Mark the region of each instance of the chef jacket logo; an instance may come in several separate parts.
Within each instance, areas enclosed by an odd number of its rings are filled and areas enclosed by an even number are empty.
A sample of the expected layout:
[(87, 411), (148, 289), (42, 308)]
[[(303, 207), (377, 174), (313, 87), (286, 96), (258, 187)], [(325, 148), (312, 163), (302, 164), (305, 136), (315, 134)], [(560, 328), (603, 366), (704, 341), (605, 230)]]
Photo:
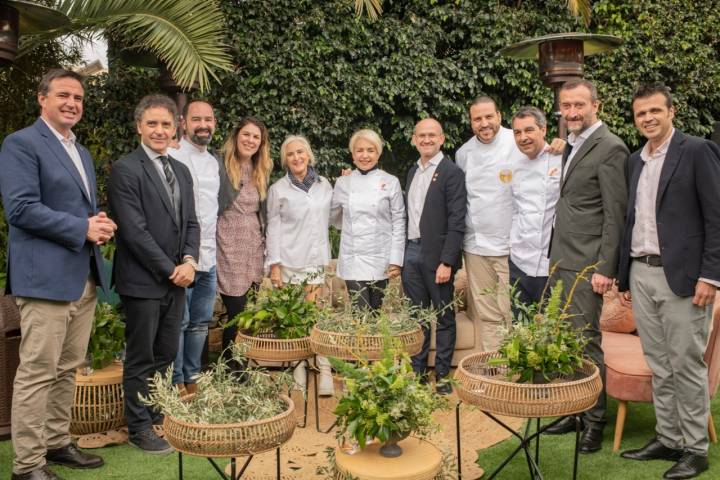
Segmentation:
[(552, 177), (556, 176), (559, 171), (560, 170), (556, 167), (554, 167), (550, 169), (548, 173), (548, 176)]
[(508, 169), (503, 169), (499, 171), (499, 178), (502, 183), (510, 183), (512, 180), (512, 170)]
[(379, 185), (380, 190), (384, 190), (386, 189), (387, 183), (385, 181), (381, 181)]

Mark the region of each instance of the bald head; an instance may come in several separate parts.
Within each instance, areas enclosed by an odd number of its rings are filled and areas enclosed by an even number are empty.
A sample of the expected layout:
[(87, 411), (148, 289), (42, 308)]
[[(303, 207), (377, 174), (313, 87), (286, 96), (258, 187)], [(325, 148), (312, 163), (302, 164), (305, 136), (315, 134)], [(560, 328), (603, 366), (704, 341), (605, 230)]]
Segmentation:
[(439, 153), (445, 139), (441, 124), (436, 120), (432, 118), (428, 118), (419, 121), (415, 126), (412, 138), (412, 143), (418, 151), (422, 162), (426, 163)]

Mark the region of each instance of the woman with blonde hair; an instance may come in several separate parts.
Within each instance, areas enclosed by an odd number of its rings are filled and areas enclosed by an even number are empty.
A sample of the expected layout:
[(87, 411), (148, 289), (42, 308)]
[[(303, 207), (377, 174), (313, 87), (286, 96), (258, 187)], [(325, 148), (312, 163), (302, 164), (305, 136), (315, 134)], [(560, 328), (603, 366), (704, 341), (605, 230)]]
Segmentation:
[(405, 243), (405, 206), (399, 179), (378, 168), (378, 162), (383, 150), (382, 138), (374, 131), (369, 129), (360, 129), (352, 135), (349, 142), (349, 148), (356, 170), (337, 179), (334, 190), (332, 204), (333, 224), (341, 230), (340, 250), (337, 269), (338, 276), (344, 279), (353, 300), (359, 306), (376, 310), (381, 307), (384, 291), (389, 279), (399, 276), (403, 262)]
[[(230, 320), (245, 309), (248, 290), (257, 288), (263, 277), (265, 242), (265, 233), (267, 221), (266, 199), (268, 192), (268, 184), (273, 165), (270, 155), (268, 131), (261, 121), (253, 117), (244, 117), (237, 124), (223, 146), (223, 164), (220, 169), (219, 208), (217, 226), (217, 277), (218, 289)], [(223, 330), (223, 350), (234, 342), (237, 331), (236, 326)]]
[[(324, 267), (330, 263), (330, 249), (328, 233), (332, 188), (328, 180), (317, 174), (314, 168), (315, 158), (309, 143), (305, 137), (293, 135), (286, 138), (280, 149), (280, 160), (287, 173), (270, 187), (268, 194), (267, 264), (270, 268), (270, 278), (273, 285), (278, 287), (287, 282), (294, 283), (307, 282), (307, 299), (314, 301), (324, 280)], [(333, 395), (333, 384), (330, 365), (325, 357), (317, 357), (320, 372), (319, 395)], [(306, 385), (306, 371), (301, 364), (295, 370), (295, 381), (301, 386)]]

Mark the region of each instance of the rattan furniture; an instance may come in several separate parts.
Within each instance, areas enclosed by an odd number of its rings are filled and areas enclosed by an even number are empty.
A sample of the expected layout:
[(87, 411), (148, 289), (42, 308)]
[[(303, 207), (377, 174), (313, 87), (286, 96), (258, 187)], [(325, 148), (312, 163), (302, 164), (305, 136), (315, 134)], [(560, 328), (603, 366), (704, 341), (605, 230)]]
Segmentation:
[(122, 384), (123, 370), (122, 362), (115, 362), (102, 369), (96, 370), (89, 374), (83, 374), (82, 369), (77, 369), (74, 402), (72, 408), (72, 416), (70, 426), (70, 433), (74, 435), (82, 435), (106, 432), (110, 430), (114, 430), (124, 425), (124, 400)]
[(336, 480), (345, 480), (350, 478), (362, 480), (441, 480), (442, 454), (432, 443), (413, 437), (408, 437), (400, 442), (404, 453), (400, 456), (395, 458), (387, 458), (380, 455), (379, 450), (382, 444), (374, 443), (351, 455), (345, 453), (336, 448), (335, 463), (336, 471), (335, 476)]
[(0, 297), (0, 440), (10, 433), (12, 395), (14, 378), (19, 364), (20, 328), (20, 315), (14, 297), (4, 295)]
[[(281, 397), (288, 407), (285, 411), (271, 418), (256, 421), (231, 424), (215, 425), (188, 423), (166, 415), (164, 421), (165, 440), (178, 451), (179, 478), (183, 479), (183, 454), (206, 457), (218, 474), (223, 478), (227, 478), (225, 474), (217, 465), (213, 458), (231, 458), (231, 474), (230, 478), (234, 480), (241, 477), (249, 465), (254, 455), (276, 449), (277, 479), (280, 480), (280, 447), (290, 439), (295, 429), (294, 403), (288, 396), (282, 395)], [(237, 471), (236, 456), (249, 456), (238, 473)]]
[[(578, 451), (580, 428), (580, 414), (594, 405), (601, 390), (602, 384), (597, 367), (590, 361), (584, 360), (581, 368), (571, 377), (559, 377), (547, 383), (516, 383), (508, 380), (508, 368), (503, 365), (490, 365), (488, 361), (502, 356), (497, 352), (483, 352), (465, 357), (458, 366), (455, 377), (458, 383), (457, 392), (460, 399), (456, 408), (456, 431), (458, 462), (458, 473), (461, 478), (461, 463), (460, 406), (462, 402), (476, 406), (491, 419), (504, 428), (520, 440), (520, 444), (496, 470), (486, 478), (493, 479), (521, 449), (525, 453), (531, 478), (543, 478), (539, 468), (539, 444), (540, 434), (565, 416), (574, 416), (576, 423), (576, 444), (573, 467), (573, 480), (577, 475)], [(523, 436), (516, 432), (494, 415), (529, 418)], [(541, 427), (540, 418), (561, 417)], [(530, 454), (530, 445), (535, 439), (535, 457)], [(529, 419), (536, 419), (536, 430), (532, 435), (530, 431), (533, 422)]]
[[(315, 354), (347, 360), (356, 360), (360, 357), (369, 360), (378, 360), (382, 354), (384, 338), (382, 335), (372, 335), (340, 333), (322, 330), (316, 326), (310, 332), (310, 341), (311, 347)], [(396, 334), (392, 337), (398, 340), (407, 354), (414, 355), (420, 352), (424, 339), (422, 330), (419, 326), (415, 329)]]

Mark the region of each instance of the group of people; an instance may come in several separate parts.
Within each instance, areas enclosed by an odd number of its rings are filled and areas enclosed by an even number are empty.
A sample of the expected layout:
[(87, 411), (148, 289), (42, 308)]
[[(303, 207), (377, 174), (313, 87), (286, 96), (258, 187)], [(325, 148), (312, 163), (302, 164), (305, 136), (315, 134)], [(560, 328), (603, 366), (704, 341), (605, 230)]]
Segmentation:
[[(40, 118), (31, 126), (6, 137), (0, 152), (0, 186), (9, 226), (8, 284), (21, 312), (22, 343), (12, 405), (13, 479), (58, 479), (46, 465), (54, 463), (79, 468), (99, 468), (104, 460), (76, 448), (68, 433), (75, 370), (84, 360), (96, 301), (95, 286), (105, 288), (99, 246), (116, 237), (113, 282), (124, 307), (127, 345), (123, 381), (130, 443), (148, 453), (167, 453), (171, 447), (152, 429), (163, 417), (138, 398), (148, 393), (148, 378), (173, 364), (173, 383), (192, 394), (217, 292), (231, 318), (244, 310), (249, 295), (268, 273), (273, 286), (305, 282), (308, 299), (315, 299), (330, 259), (329, 225), (341, 229), (337, 275), (345, 280), (355, 302), (367, 308), (380, 309), (387, 280), (400, 275), (404, 292), (414, 305), (437, 308), (435, 376), (439, 395), (452, 392), (447, 382), (456, 343), (453, 278), (464, 263), (483, 350), (496, 350), (513, 318), (508, 292), (512, 284), (524, 302), (538, 302), (548, 281), (572, 285), (578, 272), (593, 265), (592, 276), (575, 287), (570, 320), (588, 336), (587, 354), (604, 373), (599, 324), (602, 296), (617, 282), (625, 302), (631, 302), (646, 357), (652, 370), (657, 434), (644, 448), (622, 453), (635, 460), (666, 459), (676, 461), (665, 478), (692, 478), (707, 469), (707, 373), (702, 357), (708, 334), (711, 307), (720, 276), (720, 150), (716, 145), (673, 129), (674, 106), (669, 90), (660, 84), (640, 87), (631, 101), (635, 124), (648, 143), (633, 155), (597, 116), (600, 103), (594, 84), (584, 80), (566, 82), (559, 91), (560, 112), (570, 132), (567, 141), (546, 142), (546, 116), (535, 107), (519, 108), (506, 129), (496, 102), (487, 96), (477, 97), (468, 108), (473, 137), (457, 151), (455, 163), (442, 149), (445, 139), (441, 123), (429, 117), (416, 123), (411, 140), (420, 158), (410, 167), (403, 189), (398, 178), (378, 168), (384, 142), (376, 132), (362, 128), (348, 142), (355, 169), (340, 176), (333, 185), (316, 171), (314, 152), (305, 136), (287, 136), (279, 150), (284, 176), (269, 186), (272, 164), (267, 127), (253, 116), (240, 119), (217, 154), (210, 147), (217, 123), (212, 104), (201, 99), (188, 102), (180, 116), (174, 101), (162, 95), (147, 95), (135, 107), (138, 149), (113, 163), (108, 188), (110, 215), (98, 210), (93, 162), (88, 151), (76, 142), (72, 129), (82, 117), (83, 79), (71, 70), (52, 70), (43, 77), (39, 89)], [(606, 407), (604, 391), (595, 406), (584, 414), (580, 451), (588, 453), (601, 449)], [(414, 373), (427, 381), (431, 329), (425, 325), (423, 350), (412, 358)], [(332, 394), (332, 378), (328, 359), (318, 358), (321, 394)], [(574, 432), (574, 420), (561, 420), (549, 433)], [(231, 344), (237, 332), (228, 327), (223, 333), (223, 346)], [(174, 143), (179, 117), (184, 136)], [(296, 369), (296, 379), (302, 382), (304, 372)]]

